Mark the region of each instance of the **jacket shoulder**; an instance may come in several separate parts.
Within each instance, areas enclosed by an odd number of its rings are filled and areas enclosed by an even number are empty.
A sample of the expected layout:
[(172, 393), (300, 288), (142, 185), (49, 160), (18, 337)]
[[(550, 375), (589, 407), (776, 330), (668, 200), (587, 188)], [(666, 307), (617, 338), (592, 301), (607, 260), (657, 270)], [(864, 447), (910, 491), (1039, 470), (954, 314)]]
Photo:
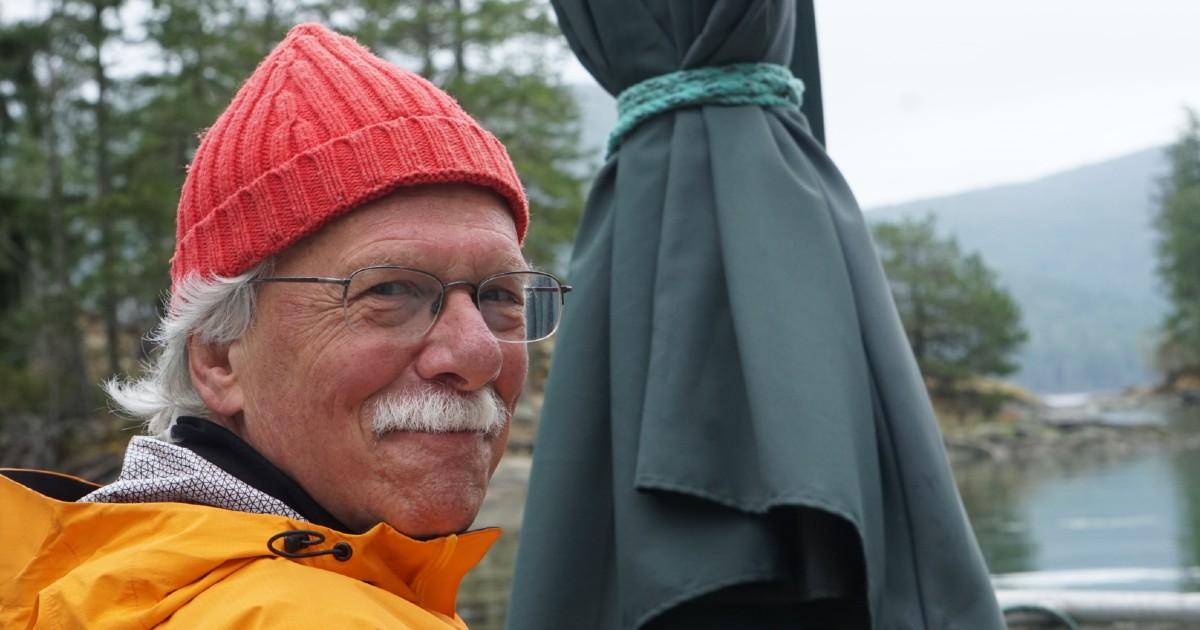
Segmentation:
[(164, 628), (317, 628), (465, 629), (466, 625), (457, 616), (453, 618), (422, 608), (419, 604), (352, 577), (279, 558), (264, 558), (252, 562), (205, 590), (175, 612)]

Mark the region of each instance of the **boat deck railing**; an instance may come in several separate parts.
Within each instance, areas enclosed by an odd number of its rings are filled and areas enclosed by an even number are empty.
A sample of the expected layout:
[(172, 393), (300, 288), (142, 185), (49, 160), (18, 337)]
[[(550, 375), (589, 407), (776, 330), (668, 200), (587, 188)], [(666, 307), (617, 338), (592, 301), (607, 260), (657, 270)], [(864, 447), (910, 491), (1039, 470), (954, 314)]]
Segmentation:
[(1200, 593), (1069, 590), (1018, 590), (1002, 589), (995, 592), (1011, 628), (1061, 628), (1076, 629), (1098, 627), (1144, 628), (1200, 628)]

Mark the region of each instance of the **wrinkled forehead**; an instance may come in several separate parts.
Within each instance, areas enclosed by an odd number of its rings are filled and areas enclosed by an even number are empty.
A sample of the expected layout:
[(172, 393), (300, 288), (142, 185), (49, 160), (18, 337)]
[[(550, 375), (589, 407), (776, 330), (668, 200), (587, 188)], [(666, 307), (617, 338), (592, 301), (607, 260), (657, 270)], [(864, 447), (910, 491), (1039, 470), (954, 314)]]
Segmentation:
[(365, 204), (335, 219), (316, 232), (281, 252), (276, 270), (318, 266), (323, 269), (305, 269), (314, 273), (347, 273), (361, 267), (379, 264), (397, 264), (441, 271), (458, 270), (464, 271), (509, 270), (526, 268), (513, 215), (504, 199), (488, 189), (467, 184), (440, 184), (403, 188)]

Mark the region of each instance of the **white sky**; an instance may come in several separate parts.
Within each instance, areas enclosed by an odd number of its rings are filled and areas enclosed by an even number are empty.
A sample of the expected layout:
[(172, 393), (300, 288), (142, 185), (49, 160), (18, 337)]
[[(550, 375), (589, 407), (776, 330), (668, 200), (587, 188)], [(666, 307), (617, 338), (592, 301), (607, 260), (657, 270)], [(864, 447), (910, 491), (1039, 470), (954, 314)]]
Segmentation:
[[(828, 148), (864, 207), (941, 195), (993, 184), (1024, 180), (1172, 141), (1183, 125), (1183, 106), (1200, 107), (1200, 0), (1007, 0), (1003, 2), (965, 2), (961, 0), (817, 0), (818, 36)], [(566, 71), (571, 80), (591, 80), (576, 64)]]
[(985, 3), (944, 0), (910, 0), (903, 2), (817, 0), (818, 37), (829, 151), (865, 207), (1034, 177), (1174, 140), (1183, 125), (1183, 106), (1200, 107), (1200, 0), (1011, 0)]

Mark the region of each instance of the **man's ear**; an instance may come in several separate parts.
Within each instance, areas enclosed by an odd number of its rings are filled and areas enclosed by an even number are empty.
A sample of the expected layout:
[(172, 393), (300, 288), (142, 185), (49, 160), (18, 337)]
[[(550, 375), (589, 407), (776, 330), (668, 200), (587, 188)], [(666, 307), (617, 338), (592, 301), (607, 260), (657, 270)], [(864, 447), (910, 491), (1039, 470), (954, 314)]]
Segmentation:
[(193, 387), (208, 410), (221, 417), (231, 419), (242, 413), (244, 405), (243, 392), (235, 371), (230, 361), (230, 350), (238, 341), (227, 344), (204, 343), (195, 336), (190, 336), (187, 345), (190, 377)]

